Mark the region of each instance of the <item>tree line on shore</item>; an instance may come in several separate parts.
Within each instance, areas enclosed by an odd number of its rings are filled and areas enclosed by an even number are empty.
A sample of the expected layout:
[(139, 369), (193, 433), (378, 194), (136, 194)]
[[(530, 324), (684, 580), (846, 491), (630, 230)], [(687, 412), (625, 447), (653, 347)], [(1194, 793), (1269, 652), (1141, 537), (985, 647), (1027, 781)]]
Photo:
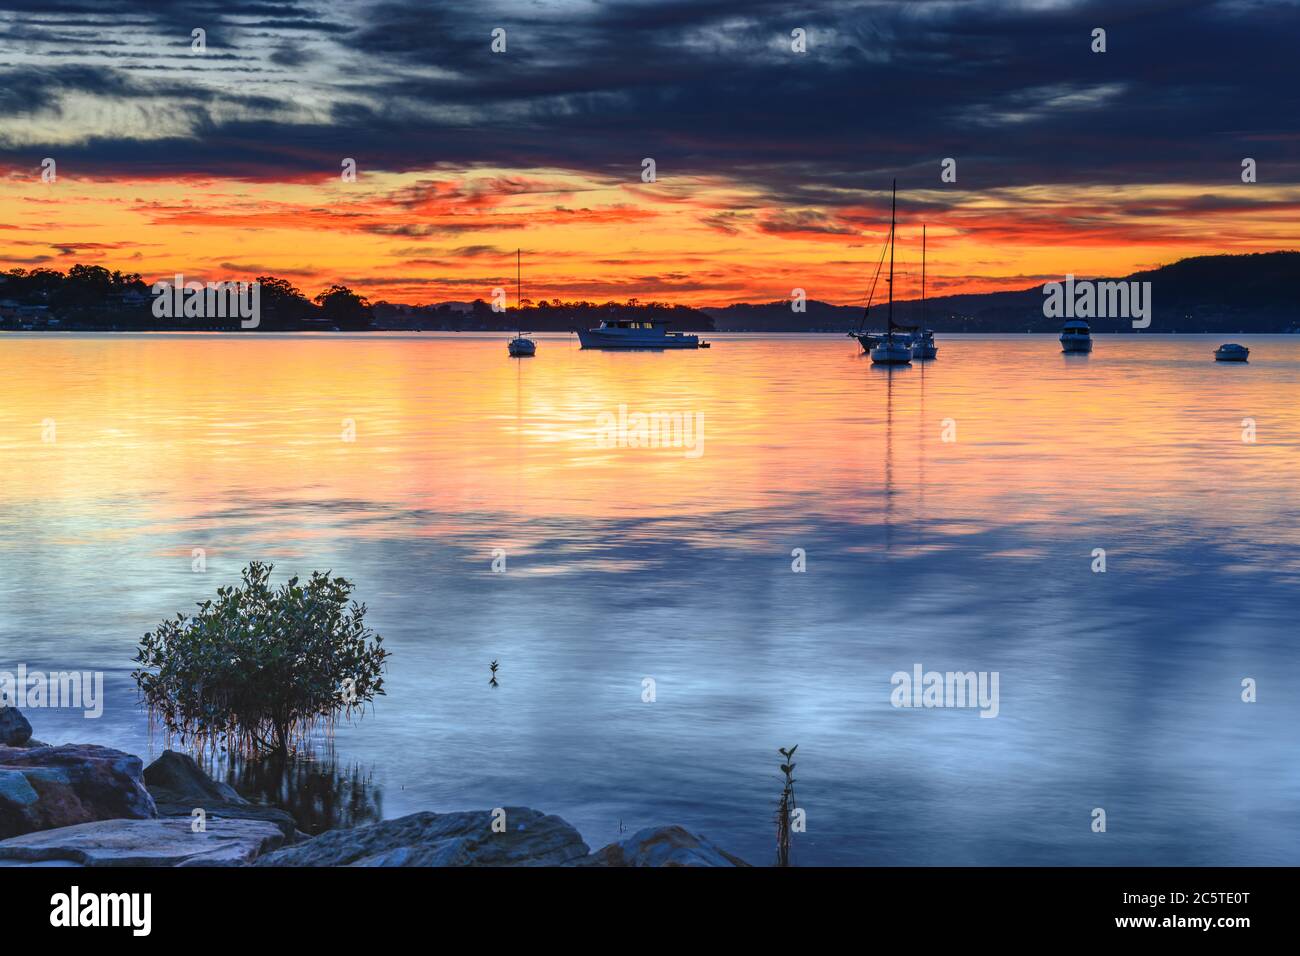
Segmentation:
[[(154, 287), (137, 274), (91, 265), (76, 264), (65, 273), (50, 268), (14, 269), (0, 273), (0, 326), (46, 328), (110, 330), (206, 329), (239, 328), (238, 318), (178, 317), (161, 320), (153, 312)], [(343, 285), (334, 284), (310, 299), (289, 281), (272, 276), (259, 276), (260, 318), (258, 331), (285, 331), (335, 328), (346, 331), (371, 328), (375, 316), (368, 300)]]
[[(370, 301), (344, 285), (333, 284), (310, 299), (287, 279), (266, 275), (258, 277), (260, 313), (257, 331), (405, 329), (504, 330), (519, 327), (536, 331), (564, 331), (622, 319), (670, 323), (682, 331), (712, 331), (712, 320), (705, 312), (685, 306), (630, 298), (625, 301), (523, 300), (522, 308), (494, 305), (481, 298), (463, 304), (411, 305)], [(65, 273), (52, 268), (14, 269), (0, 273), (0, 327), (114, 331), (239, 329), (238, 317), (184, 316), (160, 318), (153, 309), (155, 287), (138, 273), (107, 269), (101, 266), (76, 264)], [(172, 276), (158, 281), (171, 284)]]

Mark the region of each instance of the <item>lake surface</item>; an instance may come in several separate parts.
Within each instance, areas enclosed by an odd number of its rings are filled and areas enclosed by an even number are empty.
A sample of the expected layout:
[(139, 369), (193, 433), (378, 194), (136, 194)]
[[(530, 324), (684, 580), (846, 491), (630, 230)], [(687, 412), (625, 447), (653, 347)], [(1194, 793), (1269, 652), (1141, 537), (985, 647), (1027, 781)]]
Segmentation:
[[(1212, 348), (1233, 337), (1099, 335), (1091, 357), (1062, 356), (1054, 336), (940, 336), (938, 361), (894, 371), (874, 368), (844, 336), (714, 336), (711, 351), (625, 354), (580, 351), (573, 337), (541, 335), (536, 359), (509, 360), (505, 335), (3, 335), (0, 345), (0, 669), (104, 671), (105, 714), (93, 721), (72, 710), (28, 710), (37, 737), (158, 753), (129, 675), (139, 635), (233, 582), (250, 559), (273, 560), (277, 579), (326, 568), (353, 580), (391, 654), (385, 698), (335, 734), (334, 757), (383, 815), (525, 804), (566, 817), (595, 849), (639, 827), (678, 822), (757, 864), (772, 862), (781, 747), (798, 744), (796, 796), (808, 819), (792, 850), (795, 864), (1300, 864), (1300, 648), (1300, 336), (1234, 337), (1253, 348), (1248, 366), (1215, 364)], [(894, 708), (892, 674), (924, 670), (999, 673), (997, 718), (971, 708)], [(702, 446), (604, 447), (623, 405), (628, 416), (660, 412), (703, 416)], [(1258, 681), (1258, 702), (1242, 702), (1242, 679)], [(1107, 832), (1092, 833), (1094, 807), (1106, 810)], [(193, 548), (206, 550), (206, 572), (192, 571)], [(505, 551), (506, 572), (492, 571), (494, 549)]]

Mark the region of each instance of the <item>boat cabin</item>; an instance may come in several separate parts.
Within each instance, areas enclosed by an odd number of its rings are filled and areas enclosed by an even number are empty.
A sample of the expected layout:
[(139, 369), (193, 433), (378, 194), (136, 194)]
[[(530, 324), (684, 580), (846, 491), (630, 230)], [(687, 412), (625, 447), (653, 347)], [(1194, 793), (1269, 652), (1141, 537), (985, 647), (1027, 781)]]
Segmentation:
[(640, 329), (649, 330), (663, 325), (665, 323), (646, 320), (629, 320), (621, 319), (619, 320), (603, 320), (600, 325), (601, 328)]

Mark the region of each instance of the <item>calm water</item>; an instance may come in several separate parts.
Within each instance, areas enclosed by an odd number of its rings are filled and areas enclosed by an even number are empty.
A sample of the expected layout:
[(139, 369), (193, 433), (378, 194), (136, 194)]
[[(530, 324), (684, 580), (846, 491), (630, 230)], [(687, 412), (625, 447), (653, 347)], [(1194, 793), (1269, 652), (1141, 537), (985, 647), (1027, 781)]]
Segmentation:
[[(568, 336), (541, 336), (537, 359), (508, 360), (504, 335), (6, 336), (0, 339), (0, 669), (104, 670), (107, 706), (99, 721), (68, 711), (29, 712), (38, 737), (156, 752), (129, 677), (136, 639), (163, 618), (211, 595), (251, 559), (273, 559), (278, 576), (329, 568), (354, 580), (392, 654), (386, 695), (362, 721), (338, 729), (335, 756), (384, 815), (522, 804), (564, 815), (595, 848), (636, 827), (678, 821), (754, 862), (771, 862), (780, 746), (799, 745), (797, 795), (809, 818), (793, 852), (801, 864), (1300, 864), (1296, 611), (1300, 568), (1300, 336), (1240, 338), (1254, 349), (1248, 366), (1215, 365), (1216, 336), (1099, 337), (1092, 357), (1064, 357), (1051, 336), (941, 337), (937, 362), (892, 372), (873, 368), (843, 336), (716, 336), (709, 352), (617, 354), (582, 352)], [(1001, 711), (892, 708), (890, 675), (919, 663), (927, 670), (998, 671)], [(599, 424), (625, 404), (629, 412), (702, 413), (704, 450), (599, 447)], [(1258, 679), (1258, 703), (1240, 701), (1242, 678)], [(1106, 809), (1108, 833), (1090, 832), (1093, 807)], [(207, 549), (207, 573), (191, 572), (192, 548)], [(1107, 573), (1091, 573), (1094, 548), (1106, 549)], [(807, 573), (791, 572), (794, 548), (806, 550)], [(501, 660), (500, 687), (487, 686), (490, 660)], [(505, 549), (507, 573), (490, 570), (495, 548)], [(1254, 419), (1258, 441), (1242, 442), (1244, 418)], [(655, 679), (656, 701), (641, 701), (645, 677)]]

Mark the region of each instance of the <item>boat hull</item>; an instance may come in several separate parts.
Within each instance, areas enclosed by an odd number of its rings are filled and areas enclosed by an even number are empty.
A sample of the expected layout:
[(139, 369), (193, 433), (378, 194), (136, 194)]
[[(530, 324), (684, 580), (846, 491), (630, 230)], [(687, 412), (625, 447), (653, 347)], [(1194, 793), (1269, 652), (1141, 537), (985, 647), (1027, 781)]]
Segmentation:
[(1219, 362), (1232, 362), (1243, 363), (1248, 362), (1248, 353), (1234, 353), (1224, 354), (1216, 352), (1215, 359)]
[(509, 342), (508, 347), (509, 354), (513, 357), (531, 357), (535, 355), (536, 349), (536, 344), (530, 340), (524, 339), (517, 339)]
[(698, 336), (682, 334), (648, 333), (630, 334), (624, 331), (614, 331), (599, 329), (577, 330), (582, 349), (621, 350), (698, 349), (700, 345)]
[(1084, 336), (1061, 335), (1060, 340), (1063, 353), (1079, 354), (1090, 353), (1092, 350), (1092, 341), (1090, 337)]
[(873, 347), (870, 354), (873, 364), (886, 365), (905, 365), (910, 364), (912, 357), (912, 350), (909, 344), (882, 342)]

